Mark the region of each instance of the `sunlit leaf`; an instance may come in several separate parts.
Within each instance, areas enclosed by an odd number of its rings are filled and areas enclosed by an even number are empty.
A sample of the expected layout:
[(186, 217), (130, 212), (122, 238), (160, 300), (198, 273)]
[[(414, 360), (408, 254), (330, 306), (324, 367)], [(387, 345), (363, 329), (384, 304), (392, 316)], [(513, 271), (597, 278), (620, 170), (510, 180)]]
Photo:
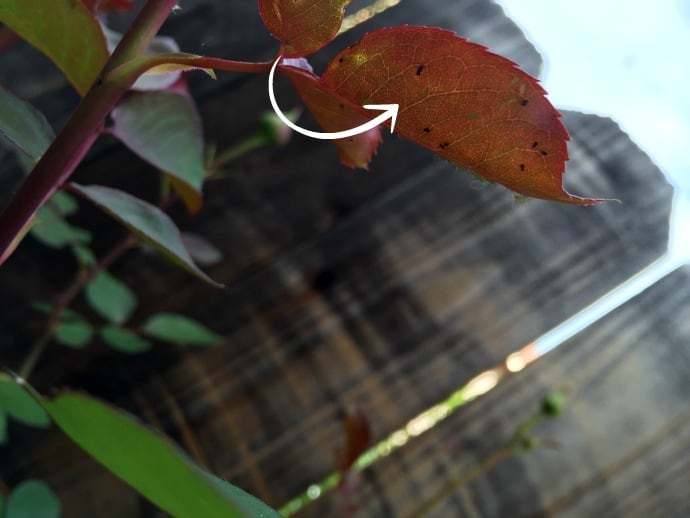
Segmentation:
[(221, 286), (203, 273), (195, 264), (182, 242), (179, 231), (172, 221), (166, 214), (156, 207), (123, 191), (103, 186), (82, 186), (75, 184), (70, 184), (73, 190), (94, 203), (107, 213), (119, 221), (133, 232), (165, 254), (165, 256), (191, 273), (215, 286)]
[(61, 504), (59, 499), (53, 491), (45, 482), (35, 479), (29, 479), (24, 481), (14, 488), (7, 499), (4, 518), (59, 518), (61, 511)]
[(335, 36), (342, 23), (344, 8), (351, 0), (288, 1), (283, 0), (259, 0), (259, 8), (262, 19), (270, 31), (282, 44), (284, 57), (300, 57), (313, 53), (331, 41)]
[(168, 439), (144, 426), (127, 414), (82, 394), (66, 393), (55, 398), (42, 400), (45, 409), (63, 431), (94, 458), (148, 499), (163, 510), (173, 516), (208, 518), (251, 517), (278, 517), (277, 513), (264, 504), (255, 499), (251, 503), (226, 491), (221, 491), (207, 478), (207, 474), (197, 466)]
[(54, 336), (56, 341), (63, 345), (74, 348), (83, 348), (89, 343), (93, 335), (93, 327), (86, 321), (80, 321), (64, 321), (59, 323), (56, 327)]
[[(305, 104), (321, 127), (328, 132), (336, 132), (356, 127), (370, 120), (373, 112), (364, 110), (358, 105), (327, 89), (323, 86), (318, 77), (304, 70), (295, 69), (289, 76), (292, 82), (297, 89)], [(377, 127), (349, 138), (334, 140), (342, 163), (350, 167), (366, 168), (382, 139), (379, 127)]]
[(206, 346), (219, 345), (222, 341), (222, 337), (213, 332), (197, 321), (183, 315), (168, 313), (160, 313), (151, 317), (143, 326), (143, 332), (147, 335), (157, 339), (175, 344), (184, 345), (191, 345)]
[[(0, 85), (0, 135), (8, 141), (35, 164), (51, 143), (54, 137), (53, 130), (41, 112), (35, 109), (32, 105), (16, 96)], [(0, 3), (0, 13), (2, 8)]]
[[(560, 120), (560, 115), (546, 99), (545, 93), (537, 81), (519, 69), (513, 62), (489, 52), (483, 47), (467, 41), (446, 30), (423, 27), (398, 27), (370, 32), (357, 44), (338, 54), (331, 62), (320, 80), (303, 71), (287, 70), (307, 105), (319, 122), (332, 124), (337, 118), (338, 99), (346, 108), (372, 104), (400, 104), (395, 131), (454, 163), (527, 196), (578, 204), (590, 204), (599, 201), (572, 196), (563, 190), (562, 181), (568, 135)], [(350, 123), (350, 110), (344, 110), (344, 126)]]
[(81, 95), (85, 94), (95, 80), (108, 58), (108, 50), (99, 22), (86, 6), (79, 1), (71, 0), (1, 0), (0, 5), (0, 21), (51, 59), (74, 86)]
[(151, 342), (130, 331), (114, 325), (108, 325), (100, 328), (100, 336), (108, 345), (117, 350), (125, 353), (134, 354), (146, 351), (151, 348)]
[(85, 287), (85, 296), (90, 306), (104, 318), (116, 324), (122, 324), (127, 321), (136, 307), (137, 299), (134, 293), (124, 284), (118, 279), (105, 270), (101, 270)]
[(168, 91), (130, 93), (112, 112), (113, 126), (111, 132), (133, 151), (145, 160), (183, 184), (187, 192), (180, 193), (193, 213), (200, 208), (201, 201), (201, 188), (206, 175), (204, 163), (204, 146), (200, 119), (194, 101), (188, 96)]
[[(10, 417), (28, 426), (41, 427), (47, 427), (50, 423), (50, 419), (43, 409), (23, 388), (18, 385), (8, 376), (4, 374), (0, 374), (0, 413)], [(0, 429), (2, 424), (5, 424), (0, 422)], [(0, 417), (0, 421), (4, 420)]]

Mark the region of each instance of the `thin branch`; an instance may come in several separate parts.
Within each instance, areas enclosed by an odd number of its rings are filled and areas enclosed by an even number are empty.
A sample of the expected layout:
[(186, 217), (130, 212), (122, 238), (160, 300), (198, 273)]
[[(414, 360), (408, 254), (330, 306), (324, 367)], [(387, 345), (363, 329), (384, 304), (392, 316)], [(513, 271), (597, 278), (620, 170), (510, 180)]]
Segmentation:
[(128, 234), (106, 253), (96, 265), (80, 272), (72, 283), (61, 293), (56, 296), (54, 305), (43, 332), (30, 348), (29, 353), (23, 362), (19, 370), (19, 374), (24, 380), (28, 379), (52, 339), (61, 314), (82, 290), (88, 282), (94, 278), (99, 272), (107, 268), (137, 243), (138, 237), (133, 234)]
[(168, 65), (177, 65), (184, 68), (195, 69), (208, 69), (232, 72), (262, 74), (268, 73), (273, 63), (269, 62), (250, 62), (236, 61), (184, 53), (164, 53), (151, 56), (140, 56), (110, 69), (106, 77), (107, 81), (117, 84), (131, 84), (132, 78), (137, 78), (151, 69)]
[(36, 212), (62, 184), (66, 182), (89, 150), (101, 131), (105, 118), (117, 101), (127, 90), (137, 77), (132, 77), (130, 82), (114, 84), (103, 80), (105, 73), (142, 53), (160, 28), (175, 4), (176, 0), (148, 0), (106, 64), (103, 73), (95, 82), (56, 138), (0, 215), (0, 266), (10, 256), (27, 230)]

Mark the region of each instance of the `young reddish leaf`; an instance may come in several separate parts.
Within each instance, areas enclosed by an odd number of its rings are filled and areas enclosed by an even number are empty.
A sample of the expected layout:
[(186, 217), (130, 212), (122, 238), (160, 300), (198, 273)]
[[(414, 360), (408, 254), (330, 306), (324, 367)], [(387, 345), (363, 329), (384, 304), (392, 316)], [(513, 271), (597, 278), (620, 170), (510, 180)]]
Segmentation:
[(399, 27), (370, 32), (357, 44), (336, 56), (318, 82), (312, 81), (304, 87), (306, 73), (288, 73), (318, 121), (336, 119), (333, 101), (325, 100), (330, 95), (354, 106), (399, 103), (399, 109), (395, 131), (454, 163), (527, 196), (578, 204), (592, 204), (600, 201), (573, 196), (562, 189), (562, 179), (567, 152), (568, 135), (560, 120), (560, 115), (545, 98), (545, 93), (536, 80), (517, 68), (515, 64), (445, 30), (422, 27)]
[(201, 205), (201, 188), (206, 175), (204, 163), (204, 145), (200, 119), (195, 105), (191, 97), (170, 91), (132, 92), (121, 101), (111, 114), (113, 122), (112, 133), (135, 153), (174, 179), (173, 186), (191, 212), (197, 212)]
[(0, 21), (51, 59), (74, 86), (80, 94), (84, 95), (96, 78), (108, 58), (108, 53), (104, 37), (99, 22), (83, 3), (73, 0), (2, 0), (0, 4)]
[(203, 280), (218, 287), (222, 286), (211, 279), (196, 266), (182, 241), (179, 231), (169, 216), (158, 208), (125, 192), (107, 187), (94, 185), (90, 186), (82, 186), (71, 182), (70, 187), (74, 191), (95, 204), (104, 211), (124, 225), (130, 230), (162, 252), (167, 258)]
[(341, 474), (345, 475), (352, 467), (357, 460), (371, 445), (372, 433), (371, 422), (367, 415), (359, 408), (353, 405), (346, 409), (344, 427), (346, 439), (345, 444), (345, 448), (336, 450), (337, 467)]
[(282, 43), (284, 57), (302, 57), (315, 52), (333, 40), (342, 23), (344, 8), (352, 0), (259, 0), (259, 8), (262, 19), (272, 34)]
[[(288, 76), (299, 93), (306, 106), (323, 129), (328, 132), (335, 132), (352, 128), (361, 125), (372, 118), (372, 112), (363, 109), (358, 105), (328, 89), (320, 82), (318, 77), (307, 71), (292, 67), (282, 67), (283, 72)], [(381, 141), (380, 129), (377, 127), (366, 132), (344, 139), (338, 139), (333, 141), (337, 148), (342, 163), (350, 167), (368, 168), (368, 164)]]

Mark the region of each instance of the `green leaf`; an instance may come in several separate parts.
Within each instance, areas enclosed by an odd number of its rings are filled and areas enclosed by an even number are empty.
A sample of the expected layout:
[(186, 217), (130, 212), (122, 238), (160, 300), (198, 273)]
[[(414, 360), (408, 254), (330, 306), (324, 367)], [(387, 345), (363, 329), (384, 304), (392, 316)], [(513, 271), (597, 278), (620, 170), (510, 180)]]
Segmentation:
[(101, 338), (110, 346), (120, 352), (134, 354), (146, 351), (151, 348), (151, 342), (128, 330), (112, 325), (108, 325), (101, 328), (100, 333)]
[(95, 80), (109, 57), (106, 44), (98, 19), (79, 1), (71, 0), (1, 0), (0, 5), (0, 21), (51, 59), (74, 86), (83, 96)]
[(169, 313), (159, 313), (147, 320), (143, 327), (143, 331), (147, 335), (160, 340), (179, 345), (187, 345), (210, 346), (217, 345), (222, 342), (222, 337), (213, 332), (198, 322), (188, 317), (182, 315)]
[(86, 230), (70, 225), (55, 208), (50, 205), (44, 205), (38, 212), (35, 218), (30, 232), (33, 237), (44, 245), (49, 247), (58, 249), (68, 245), (80, 243), (88, 243), (91, 239), (91, 234)]
[(6, 503), (5, 518), (59, 518), (61, 510), (61, 504), (59, 499), (48, 485), (44, 481), (33, 479), (29, 479), (24, 481), (13, 489), (8, 498)]
[(36, 427), (47, 427), (50, 423), (50, 419), (41, 406), (20, 386), (11, 378), (4, 374), (0, 374), (0, 409), (2, 413), (26, 425)]
[(122, 324), (127, 321), (136, 307), (137, 303), (137, 299), (133, 292), (122, 282), (105, 270), (102, 270), (86, 285), (85, 290), (86, 299), (90, 306), (104, 318), (116, 324)]
[(186, 516), (198, 518), (259, 517), (278, 517), (277, 513), (267, 506), (249, 505), (246, 499), (238, 497), (226, 491), (220, 491), (203, 470), (197, 466), (167, 438), (141, 424), (131, 416), (85, 395), (66, 393), (55, 398), (42, 400), (43, 406), (62, 430), (94, 458), (171, 516)]
[(97, 265), (97, 261), (96, 257), (90, 248), (86, 246), (77, 243), (72, 245), (71, 249), (77, 261), (82, 265), (87, 267), (91, 267)]
[[(171, 68), (164, 72), (154, 73), (150, 70), (138, 77), (134, 84), (130, 88), (130, 90), (142, 90), (146, 91), (167, 89), (176, 83), (181, 76), (184, 69), (181, 67)], [(174, 39), (166, 36), (156, 36), (151, 41), (148, 47), (144, 52), (144, 56), (150, 56), (163, 54), (176, 53), (180, 53), (180, 48)], [(113, 52), (121, 40), (123, 35), (104, 26), (103, 29), (109, 51)]]
[(85, 347), (90, 341), (93, 335), (93, 328), (87, 321), (76, 321), (72, 322), (62, 322), (57, 325), (54, 336), (57, 342), (68, 347), (79, 348)]
[(119, 221), (133, 232), (161, 251), (169, 259), (193, 274), (209, 283), (218, 287), (223, 287), (211, 279), (196, 266), (181, 239), (180, 232), (170, 218), (158, 208), (146, 202), (120, 190), (102, 186), (83, 186), (71, 183), (71, 187), (76, 192), (94, 203), (107, 213)]
[(202, 236), (196, 234), (183, 232), (181, 234), (183, 242), (192, 257), (197, 263), (205, 266), (214, 264), (220, 261), (223, 257), (222, 253), (212, 244)]
[(54, 139), (53, 130), (41, 112), (35, 109), (32, 105), (16, 96), (0, 85), (0, 134), (9, 141), (12, 145), (35, 163), (42, 155)]
[(281, 517), (279, 513), (265, 504), (265, 503), (256, 497), (236, 486), (208, 472), (205, 474), (207, 479), (211, 481), (222, 493), (232, 500), (242, 504), (242, 507), (250, 511), (250, 516), (257, 518), (276, 518)]
[(193, 100), (189, 96), (171, 91), (132, 92), (118, 104), (111, 114), (113, 122), (112, 133), (136, 154), (177, 181), (172, 184), (191, 212), (196, 212), (201, 206), (201, 186), (207, 174), (204, 164), (204, 145), (200, 118)]
[[(75, 311), (67, 308), (61, 310), (59, 317), (61, 321), (65, 322), (84, 321), (85, 319), (82, 315)], [(51, 315), (54, 307), (51, 303), (39, 301), (31, 302), (32, 309), (46, 315)]]
[[(5, 411), (0, 407), (0, 444), (4, 444), (7, 439), (7, 415)], [(0, 516), (2, 516), (2, 495), (0, 492)]]
[(78, 209), (78, 203), (75, 197), (64, 191), (58, 190), (53, 195), (50, 200), (49, 204), (53, 206), (61, 215), (66, 216), (74, 214)]

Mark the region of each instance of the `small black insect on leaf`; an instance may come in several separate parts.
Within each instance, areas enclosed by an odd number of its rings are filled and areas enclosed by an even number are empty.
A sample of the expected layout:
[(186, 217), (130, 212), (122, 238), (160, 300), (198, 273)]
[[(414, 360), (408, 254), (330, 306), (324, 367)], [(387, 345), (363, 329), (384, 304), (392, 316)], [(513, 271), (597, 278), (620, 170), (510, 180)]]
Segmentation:
[(431, 128), (430, 127), (427, 127), (423, 128), (423, 130), (425, 133), (429, 133), (431, 130)]
[(524, 99), (524, 98), (520, 100), (520, 105), (523, 106), (527, 106), (529, 102), (528, 99)]
[(521, 171), (525, 171), (525, 164), (521, 163), (520, 165), (519, 163), (519, 167)]
[(532, 144), (532, 149), (534, 149), (538, 146), (538, 142), (536, 141), (535, 140)]
[(449, 142), (443, 142), (439, 144), (439, 147), (444, 150), (450, 145)]
[(420, 64), (416, 71), (416, 75), (420, 76), (425, 67), (426, 66), (422, 64), (421, 66)]

